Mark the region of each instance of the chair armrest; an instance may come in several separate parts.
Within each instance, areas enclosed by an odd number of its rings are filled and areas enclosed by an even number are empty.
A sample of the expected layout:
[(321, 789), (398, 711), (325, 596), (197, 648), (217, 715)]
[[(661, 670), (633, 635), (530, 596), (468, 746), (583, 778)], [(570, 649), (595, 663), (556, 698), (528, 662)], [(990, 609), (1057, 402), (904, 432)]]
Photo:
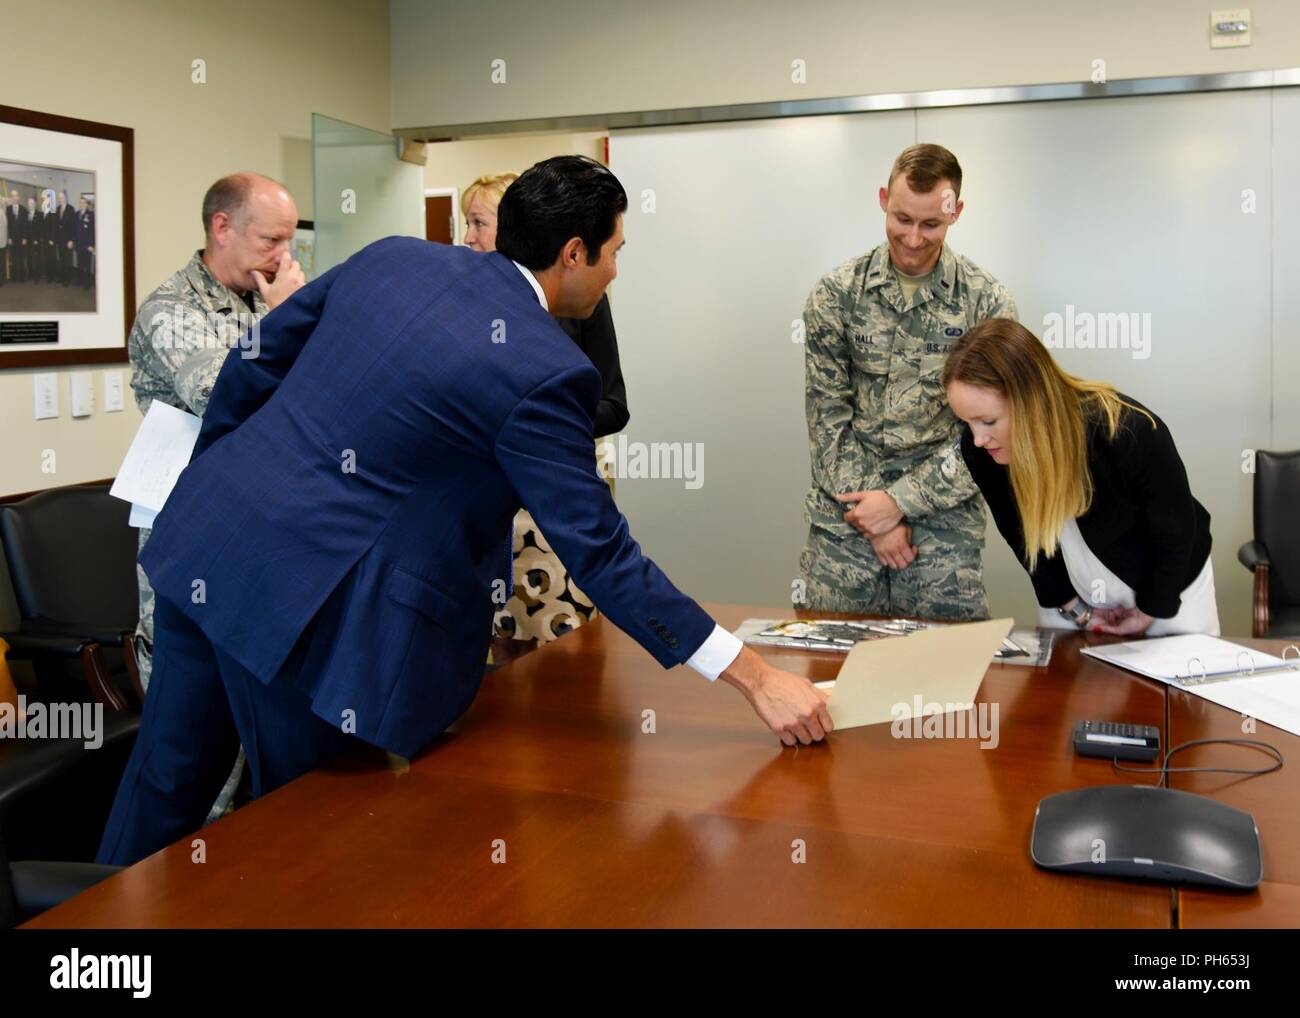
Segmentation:
[[(17, 633), (0, 633), (11, 648), (11, 660), (28, 660), (44, 657), (57, 657), (80, 660), (84, 677), (94, 699), (111, 711), (129, 710), (132, 706), (114, 684), (105, 661), (101, 643), (82, 637), (24, 630)], [(123, 646), (124, 655), (134, 654), (129, 632), (113, 631), (110, 644)], [(141, 694), (139, 709), (143, 706), (142, 690), (137, 677), (133, 679), (134, 687)]]
[(13, 897), (15, 902), (19, 921), (35, 916), (71, 898), (94, 885), (121, 871), (124, 867), (104, 864), (60, 861), (23, 861), (10, 864)]
[(0, 636), (9, 646), (9, 657), (15, 660), (27, 660), (41, 656), (53, 656), (79, 660), (86, 648), (95, 642), (88, 639), (61, 635), (35, 634), (24, 632), (2, 632)]
[[(82, 739), (50, 739), (20, 740), (5, 740), (10, 744), (0, 748), (0, 824), (14, 801), (51, 783), (82, 760), (86, 754), (100, 751), (86, 748)], [(116, 745), (123, 740), (134, 740), (140, 724), (140, 716), (133, 713), (105, 711), (103, 717), (101, 749)]]
[(1259, 540), (1252, 540), (1243, 544), (1238, 550), (1238, 560), (1253, 573), (1257, 565), (1263, 564), (1266, 568), (1270, 564), (1266, 547)]
[(109, 647), (122, 647), (124, 632), (129, 632), (119, 625), (85, 624), (71, 624), (45, 619), (26, 619), (20, 626), (20, 631), (27, 636), (61, 638), (80, 641), (84, 643), (94, 642)]

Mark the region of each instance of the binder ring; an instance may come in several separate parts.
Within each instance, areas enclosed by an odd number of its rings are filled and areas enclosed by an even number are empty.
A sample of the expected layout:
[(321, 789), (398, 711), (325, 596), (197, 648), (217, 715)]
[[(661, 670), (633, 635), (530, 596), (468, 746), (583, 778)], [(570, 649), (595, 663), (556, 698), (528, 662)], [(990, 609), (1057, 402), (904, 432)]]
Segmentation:
[[(1207, 670), (1202, 660), (1198, 657), (1193, 656), (1188, 662), (1188, 675), (1186, 681), (1190, 684), (1199, 684), (1204, 682), (1207, 677)], [(1194, 663), (1200, 665), (1201, 673), (1199, 678), (1194, 675)]]
[(1291, 660), (1287, 656), (1289, 651), (1296, 651), (1296, 661), (1300, 664), (1300, 647), (1293, 643), (1284, 648), (1280, 655), (1283, 661)]
[[(1253, 676), (1255, 671), (1255, 663), (1252, 655), (1246, 650), (1241, 650), (1237, 657), (1237, 661), (1240, 672), (1248, 676)], [(1246, 658), (1247, 664), (1244, 668), (1241, 663), (1243, 655)]]

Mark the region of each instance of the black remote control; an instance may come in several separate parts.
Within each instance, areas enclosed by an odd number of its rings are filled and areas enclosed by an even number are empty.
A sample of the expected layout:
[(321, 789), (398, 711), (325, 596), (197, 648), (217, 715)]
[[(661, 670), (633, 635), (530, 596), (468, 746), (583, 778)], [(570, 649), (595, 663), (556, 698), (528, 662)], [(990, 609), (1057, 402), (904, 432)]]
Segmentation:
[(1080, 720), (1077, 723), (1072, 736), (1075, 753), (1082, 756), (1148, 762), (1156, 760), (1160, 752), (1160, 731), (1154, 726)]

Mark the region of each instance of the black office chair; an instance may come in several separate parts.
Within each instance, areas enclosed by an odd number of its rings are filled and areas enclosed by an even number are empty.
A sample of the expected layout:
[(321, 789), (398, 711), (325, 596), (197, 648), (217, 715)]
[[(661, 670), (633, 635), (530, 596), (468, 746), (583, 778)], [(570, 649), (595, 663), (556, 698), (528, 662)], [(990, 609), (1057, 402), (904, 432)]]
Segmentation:
[(0, 929), (12, 928), (122, 869), (93, 862), (112, 802), (138, 732), (140, 717), (128, 711), (103, 712), (102, 744), (92, 750), (76, 739), (6, 740), (0, 747)]
[(128, 525), (129, 504), (109, 495), (107, 484), (56, 488), (0, 508), (0, 537), (20, 618), (17, 629), (0, 633), (16, 654), (31, 658), (44, 696), (52, 700), (85, 699), (69, 682), (65, 662), (73, 663), (95, 699), (111, 711), (139, 707), (143, 700), (132, 638), (139, 612), (136, 569), (137, 531)]
[(1300, 451), (1280, 452), (1256, 452), (1254, 484), (1254, 539), (1242, 545), (1238, 552), (1239, 561), (1254, 573), (1252, 634), (1256, 637), (1287, 637), (1300, 635)]

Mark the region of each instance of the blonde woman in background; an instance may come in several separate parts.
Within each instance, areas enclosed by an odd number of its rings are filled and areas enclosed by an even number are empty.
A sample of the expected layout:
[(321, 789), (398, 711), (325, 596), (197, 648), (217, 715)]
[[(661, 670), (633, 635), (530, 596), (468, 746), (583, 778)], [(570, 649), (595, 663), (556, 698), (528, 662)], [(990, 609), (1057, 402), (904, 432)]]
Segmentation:
[(1210, 515), (1191, 493), (1185, 468), (1168, 429), (1158, 416), (1107, 383), (1078, 378), (1063, 371), (1034, 334), (1012, 319), (993, 317), (971, 328), (949, 351), (942, 377), (950, 407), (965, 424), (960, 451), (999, 529), (1030, 576), (1040, 607), (1040, 626), (1076, 627), (1129, 636), (1220, 632), (1210, 552)]
[[(496, 612), (493, 658), (498, 662), (518, 651), (502, 641), (550, 642), (594, 616), (594, 606), (576, 585), (535, 524), (527, 510), (520, 510), (515, 519), (513, 549), (514, 592), (508, 603)], [(609, 300), (605, 294), (588, 320), (556, 318), (558, 324), (586, 354), (602, 377), (602, 395), (594, 419), (593, 440), (620, 432), (630, 419)], [(473, 250), (488, 252), (496, 250), (497, 207), (504, 192), (519, 175), (509, 172), (481, 176), (466, 188), (460, 202), (465, 221), (464, 243)]]

